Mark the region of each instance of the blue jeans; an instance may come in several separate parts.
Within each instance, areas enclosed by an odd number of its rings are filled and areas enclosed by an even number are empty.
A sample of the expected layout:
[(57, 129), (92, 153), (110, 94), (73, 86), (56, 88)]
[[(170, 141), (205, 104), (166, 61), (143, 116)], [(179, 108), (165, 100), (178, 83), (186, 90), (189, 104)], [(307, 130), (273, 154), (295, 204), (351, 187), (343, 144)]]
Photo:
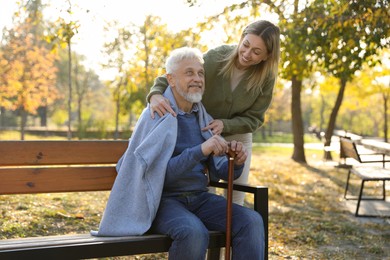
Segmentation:
[[(222, 231), (226, 232), (226, 198), (212, 193), (204, 192), (193, 194), (188, 194), (188, 196), (162, 197), (159, 208), (151, 229), (154, 232), (170, 236), (174, 240), (169, 250), (169, 259), (174, 260), (190, 259), (199, 260), (205, 260), (209, 237), (208, 230)], [(251, 260), (264, 259), (264, 227), (262, 218), (260, 214), (253, 210), (233, 203), (232, 212), (232, 259), (237, 260), (241, 259), (246, 260)]]

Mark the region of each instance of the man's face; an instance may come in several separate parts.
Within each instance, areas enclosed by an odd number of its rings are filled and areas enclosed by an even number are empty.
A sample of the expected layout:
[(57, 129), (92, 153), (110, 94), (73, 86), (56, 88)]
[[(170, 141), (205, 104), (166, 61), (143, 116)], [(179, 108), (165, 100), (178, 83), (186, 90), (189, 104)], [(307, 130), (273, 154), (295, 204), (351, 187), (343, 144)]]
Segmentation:
[(202, 64), (196, 59), (183, 59), (178, 65), (176, 71), (171, 74), (168, 74), (167, 77), (170, 87), (171, 86), (176, 98), (182, 99), (190, 103), (196, 103), (201, 101), (204, 90), (204, 69)]

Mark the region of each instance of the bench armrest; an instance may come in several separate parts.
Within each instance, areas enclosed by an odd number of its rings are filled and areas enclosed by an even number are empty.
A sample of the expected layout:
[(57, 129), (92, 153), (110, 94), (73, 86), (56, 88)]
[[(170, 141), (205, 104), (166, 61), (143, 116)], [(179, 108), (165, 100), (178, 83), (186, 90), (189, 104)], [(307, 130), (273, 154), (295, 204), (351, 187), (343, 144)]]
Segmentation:
[(386, 157), (388, 157), (388, 155), (384, 153), (379, 152), (376, 152), (372, 153), (359, 153), (359, 155), (368, 156), (376, 156), (381, 155), (384, 161), (386, 158)]
[[(233, 184), (233, 190), (249, 193), (253, 194), (254, 196), (254, 210), (260, 213), (263, 217), (263, 218), (268, 217), (268, 187), (262, 186), (253, 186), (242, 184)], [(210, 181), (210, 186), (214, 187), (227, 189), (228, 185), (226, 182), (220, 182)]]
[(384, 169), (386, 165), (385, 164), (390, 162), (390, 160), (386, 160), (386, 154), (380, 153), (376, 153), (372, 154), (358, 154), (361, 156), (367, 156), (374, 155), (379, 156), (377, 155), (382, 155), (382, 160), (367, 160), (367, 157), (366, 160), (362, 160), (361, 163), (382, 163)]

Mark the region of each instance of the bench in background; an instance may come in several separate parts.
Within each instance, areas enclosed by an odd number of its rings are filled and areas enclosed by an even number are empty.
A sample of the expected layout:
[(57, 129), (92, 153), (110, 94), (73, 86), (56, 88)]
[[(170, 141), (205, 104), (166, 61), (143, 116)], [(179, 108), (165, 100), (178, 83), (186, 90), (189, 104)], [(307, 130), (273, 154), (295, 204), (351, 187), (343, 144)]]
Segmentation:
[[(0, 141), (0, 195), (11, 194), (24, 194), (72, 192), (110, 191), (116, 176), (115, 164), (127, 148), (128, 141), (103, 140), (105, 141)], [(149, 234), (141, 236), (117, 237), (95, 237), (88, 234), (79, 234), (75, 235), (61, 235), (0, 240), (0, 259), (80, 259), (167, 252), (171, 244), (171, 239), (165, 235)], [(234, 185), (234, 189), (253, 194), (254, 198), (254, 209), (262, 215), (265, 227), (266, 260), (268, 257), (268, 187), (254, 187), (246, 185)], [(219, 259), (220, 249), (225, 246), (225, 234), (221, 232), (210, 232), (209, 253), (209, 259)], [(219, 182), (210, 185), (221, 188), (227, 188), (227, 184)], [(90, 227), (95, 230), (98, 227)]]
[[(340, 139), (341, 151), (346, 158), (351, 158), (357, 161), (359, 163), (355, 165), (348, 165), (348, 173), (344, 196), (345, 199), (356, 199), (357, 201), (355, 216), (368, 217), (380, 217), (376, 215), (359, 214), (359, 210), (360, 206), (362, 200), (386, 200), (386, 192), (385, 185), (386, 181), (390, 180), (390, 169), (385, 169), (385, 163), (390, 161), (390, 160), (386, 160), (386, 155), (382, 153), (377, 153), (363, 154), (358, 151), (356, 143), (350, 139), (341, 137)], [(378, 198), (379, 197), (363, 197), (364, 191), (364, 186), (366, 182), (382, 182), (382, 196)], [(360, 178), (361, 182), (360, 189), (358, 197), (354, 197), (348, 196), (348, 192), (351, 174), (351, 173)], [(374, 164), (372, 163), (381, 164), (381, 166), (365, 166), (362, 164)], [(362, 159), (362, 156), (366, 157), (371, 157), (374, 159)], [(378, 160), (378, 156), (380, 156), (381, 160)]]

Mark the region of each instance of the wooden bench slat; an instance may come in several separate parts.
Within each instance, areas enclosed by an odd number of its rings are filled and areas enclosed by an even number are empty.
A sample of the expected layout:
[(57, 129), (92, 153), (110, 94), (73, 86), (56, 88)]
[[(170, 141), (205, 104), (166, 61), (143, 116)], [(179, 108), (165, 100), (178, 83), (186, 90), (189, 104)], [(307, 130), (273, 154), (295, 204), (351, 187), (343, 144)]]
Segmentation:
[(0, 168), (0, 174), (1, 178), (0, 185), (0, 194), (16, 194), (62, 192), (93, 191), (111, 190), (114, 181), (117, 174), (114, 166), (87, 167), (72, 167), (50, 168)]
[(76, 164), (116, 163), (128, 146), (128, 141), (119, 141), (36, 141), (1, 141), (0, 148), (0, 166), (34, 165)]

